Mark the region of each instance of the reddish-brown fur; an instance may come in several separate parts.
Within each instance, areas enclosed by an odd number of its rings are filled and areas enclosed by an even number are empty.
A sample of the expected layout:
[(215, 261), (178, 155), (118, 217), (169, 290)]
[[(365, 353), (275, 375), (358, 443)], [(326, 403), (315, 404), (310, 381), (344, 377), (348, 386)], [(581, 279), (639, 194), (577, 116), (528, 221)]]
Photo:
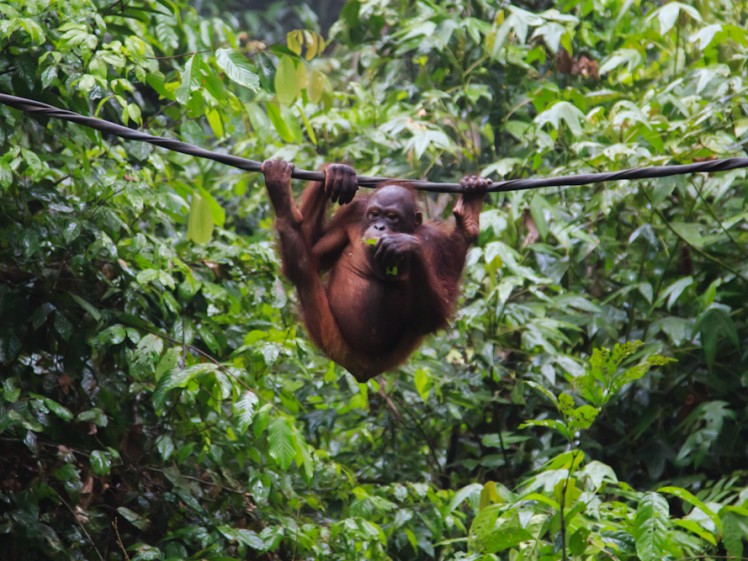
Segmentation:
[[(461, 195), (453, 210), (455, 220), (452, 226), (431, 221), (422, 223), (412, 187), (406, 183), (383, 183), (372, 195), (353, 197), (356, 190), (355, 172), (347, 166), (333, 164), (325, 168), (325, 182), (314, 182), (303, 192), (298, 209), (291, 194), (291, 165), (281, 161), (266, 161), (263, 166), (268, 193), (275, 210), (284, 273), (297, 288), (303, 319), (312, 340), (333, 360), (347, 369), (360, 381), (365, 381), (401, 363), (418, 346), (425, 335), (447, 326), (459, 294), (459, 283), (468, 247), (476, 240), (479, 229), (479, 215), (488, 182), (473, 176), (462, 181), (468, 192)], [(328, 198), (343, 205), (329, 220), (326, 216)]]

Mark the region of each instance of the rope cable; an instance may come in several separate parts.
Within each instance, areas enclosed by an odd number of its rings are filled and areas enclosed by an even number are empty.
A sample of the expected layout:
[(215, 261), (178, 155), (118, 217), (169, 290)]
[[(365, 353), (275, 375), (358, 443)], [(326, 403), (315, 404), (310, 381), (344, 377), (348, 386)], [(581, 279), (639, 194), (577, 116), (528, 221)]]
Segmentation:
[[(165, 137), (152, 135), (98, 118), (85, 116), (41, 102), (7, 94), (0, 93), (0, 103), (37, 115), (69, 121), (130, 140), (145, 142), (171, 150), (190, 155), (211, 160), (247, 171), (261, 171), (261, 162), (228, 154), (207, 150), (194, 145)], [(493, 182), (488, 188), (488, 192), (506, 192), (556, 186), (578, 186), (613, 181), (668, 177), (677, 175), (702, 172), (718, 172), (748, 167), (748, 157), (735, 157), (687, 164), (655, 166), (640, 168), (633, 168), (610, 172), (527, 179), (515, 179)], [(384, 181), (409, 181), (416, 189), (433, 192), (456, 193), (463, 191), (459, 183), (444, 183), (416, 180), (407, 180), (379, 177), (357, 176), (358, 186), (371, 188)], [(292, 177), (297, 179), (323, 181), (325, 173), (294, 168)]]

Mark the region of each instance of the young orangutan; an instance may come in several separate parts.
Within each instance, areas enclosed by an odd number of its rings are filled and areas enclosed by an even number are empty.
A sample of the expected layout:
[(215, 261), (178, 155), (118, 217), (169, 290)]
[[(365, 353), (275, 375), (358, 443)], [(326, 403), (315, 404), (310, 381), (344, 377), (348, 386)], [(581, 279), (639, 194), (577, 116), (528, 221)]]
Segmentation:
[[(452, 210), (456, 221), (452, 226), (424, 220), (417, 206), (414, 188), (406, 182), (382, 182), (371, 195), (354, 198), (357, 188), (355, 171), (350, 166), (335, 164), (325, 166), (325, 182), (313, 182), (303, 193), (297, 208), (291, 193), (292, 165), (280, 160), (262, 163), (268, 193), (275, 211), (284, 273), (297, 289), (304, 322), (313, 341), (333, 360), (348, 370), (362, 382), (394, 367), (405, 360), (427, 334), (447, 326), (459, 294), (459, 283), (468, 248), (477, 238), (479, 231), (479, 215), (489, 181), (475, 176), (464, 177), (461, 183), (465, 189)], [(328, 199), (342, 205), (330, 220), (325, 217)]]

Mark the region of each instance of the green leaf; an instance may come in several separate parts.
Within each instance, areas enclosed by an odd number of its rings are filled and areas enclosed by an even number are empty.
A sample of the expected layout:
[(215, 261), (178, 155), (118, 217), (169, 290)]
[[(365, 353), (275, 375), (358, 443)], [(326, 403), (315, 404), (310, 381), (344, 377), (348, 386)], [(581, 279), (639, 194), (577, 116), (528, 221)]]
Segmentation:
[(81, 297), (73, 293), (69, 293), (72, 298), (97, 322), (101, 320), (101, 314), (97, 308)]
[(305, 57), (308, 62), (323, 52), (326, 46), (326, 42), (324, 38), (316, 32), (308, 30), (303, 31), (306, 42), (307, 50)]
[(329, 83), (325, 75), (319, 69), (313, 69), (309, 76), (307, 87), (307, 94), (311, 103), (318, 103), (322, 98), (324, 91), (329, 88)]
[(580, 478), (583, 476), (589, 478), (595, 489), (599, 489), (605, 481), (616, 482), (619, 480), (611, 467), (598, 461), (593, 460), (586, 464), (580, 473)]
[(203, 201), (207, 202), (210, 207), (210, 212), (213, 217), (213, 223), (221, 229), (226, 221), (226, 212), (218, 201), (207, 191), (201, 187), (197, 187), (198, 191), (200, 191), (200, 197), (202, 197)]
[(73, 419), (74, 415), (69, 409), (65, 407), (53, 400), (45, 397), (44, 396), (43, 400), (46, 406), (58, 417), (65, 421), (69, 421)]
[(28, 395), (33, 398), (41, 400), (48, 409), (61, 419), (68, 422), (74, 418), (74, 414), (67, 408), (53, 400), (37, 393), (32, 392)]
[(669, 508), (667, 501), (658, 493), (650, 492), (644, 494), (637, 508), (634, 521), (634, 534), (637, 554), (642, 561), (661, 561), (666, 555), (669, 536), (668, 532)]
[(209, 202), (205, 199), (196, 191), (192, 193), (192, 200), (188, 220), (187, 238), (201, 245), (207, 243), (211, 240), (213, 231), (214, 224), (212, 211)]
[(570, 103), (565, 101), (560, 101), (547, 110), (536, 116), (534, 121), (539, 128), (546, 124), (551, 124), (554, 129), (558, 130), (562, 121), (566, 124), (573, 136), (578, 137), (582, 135), (582, 128), (580, 122), (585, 118), (583, 113), (576, 107)]
[(80, 473), (78, 469), (74, 464), (70, 463), (65, 463), (53, 472), (53, 476), (58, 480), (63, 482), (80, 481)]
[(627, 71), (631, 72), (643, 63), (643, 58), (637, 49), (620, 49), (613, 52), (605, 62), (600, 66), (599, 73), (602, 75), (609, 73), (620, 66), (625, 65), (627, 66)]
[(109, 418), (102, 409), (96, 407), (79, 413), (76, 417), (77, 422), (92, 423), (99, 427), (106, 427), (109, 423)]
[(174, 443), (172, 439), (169, 435), (162, 435), (157, 439), (156, 443), (156, 447), (161, 457), (164, 461), (168, 461), (172, 456), (176, 449)]
[(675, 25), (678, 18), (681, 12), (687, 13), (692, 18), (697, 21), (702, 21), (701, 15), (699, 13), (694, 7), (678, 2), (669, 2), (655, 11), (660, 24), (660, 33), (663, 35), (667, 34)]
[(180, 359), (180, 349), (174, 347), (167, 350), (158, 362), (154, 372), (154, 377), (155, 381), (160, 380), (163, 375), (176, 367)]
[(212, 354), (216, 355), (221, 353), (222, 347), (217, 337), (216, 337), (208, 326), (204, 324), (199, 324), (198, 329), (201, 338)]
[(293, 143), (297, 141), (297, 139), (292, 129), (284, 118), (279, 106), (272, 102), (268, 102), (266, 106), (267, 107), (268, 117), (281, 138), (285, 142)]
[(671, 486), (665, 486), (657, 489), (657, 493), (664, 493), (673, 495), (679, 498), (700, 510), (713, 522), (718, 534), (722, 534), (722, 522), (717, 514), (713, 511), (703, 502), (687, 490), (679, 487)]
[(31, 316), (30, 322), (34, 329), (38, 329), (45, 324), (51, 313), (55, 311), (56, 308), (51, 304), (47, 302), (38, 307)]
[(709, 47), (721, 33), (723, 28), (722, 24), (710, 24), (712, 25), (707, 25), (697, 31), (691, 35), (690, 40), (693, 42), (698, 42), (698, 47), (702, 52)]
[(500, 505), (492, 505), (482, 509), (474, 519), (469, 532), (469, 547), (474, 551), (481, 553), (494, 553), (517, 546), (521, 542), (533, 539), (532, 535), (525, 529), (511, 526), (512, 522), (507, 522), (496, 528), (496, 524), (501, 507)]
[(286, 36), (286, 43), (289, 50), (298, 56), (301, 55), (302, 49), (303, 35), (302, 31), (297, 29), (288, 32)]
[(224, 48), (220, 48), (216, 50), (216, 62), (231, 80), (240, 85), (248, 88), (254, 92), (260, 91), (260, 84), (259, 77), (254, 66), (250, 63), (244, 55), (232, 49)]
[(484, 484), (480, 494), (480, 504), (479, 502), (480, 509), (482, 509), (493, 504), (497, 504), (503, 502), (502, 498), (499, 494), (496, 487), (496, 483), (492, 481), (489, 481)]
[(285, 471), (289, 468), (295, 457), (297, 452), (295, 435), (291, 423), (290, 419), (285, 416), (277, 416), (270, 422), (268, 435), (270, 456), (276, 461), (281, 469)]
[(71, 336), (73, 335), (73, 325), (68, 318), (59, 311), (56, 311), (54, 317), (54, 322), (55, 330), (59, 333), (61, 338), (65, 341), (69, 341)]
[(533, 381), (528, 380), (524, 383), (530, 387), (540, 393), (553, 403), (556, 407), (560, 409), (558, 398), (549, 390), (545, 387)]
[(260, 407), (256, 414), (252, 427), (254, 436), (257, 438), (264, 432), (267, 427), (269, 420), (269, 415), (272, 408), (272, 404), (266, 403)]
[(295, 457), (296, 464), (303, 467), (305, 476), (307, 481), (311, 481), (314, 474), (315, 464), (310, 448), (304, 440), (301, 434), (298, 430), (294, 430), (297, 450), (297, 453)]
[(301, 84), (299, 78), (299, 73), (297, 72), (296, 63), (292, 57), (284, 56), (280, 58), (276, 71), (274, 83), (276, 94), (280, 103), (285, 105), (289, 105), (295, 101), (301, 91)]
[(673, 316), (662, 318), (661, 320), (653, 322), (652, 326), (659, 326), (662, 330), (676, 346), (680, 346), (691, 339), (694, 334), (693, 320), (689, 319), (688, 320), (678, 317)]
[(171, 370), (160, 377), (153, 393), (153, 398), (154, 406), (157, 411), (162, 411), (169, 393), (173, 389), (186, 387), (194, 378), (204, 373), (215, 371), (219, 367), (213, 363), (198, 363), (187, 368)]
[(670, 225), (677, 235), (683, 239), (687, 244), (699, 249), (705, 245), (705, 240), (703, 236), (701, 226), (697, 223), (687, 223), (674, 221), (670, 223)]
[(530, 203), (530, 210), (533, 220), (541, 239), (545, 240), (548, 233), (548, 223), (546, 219), (546, 211), (550, 211), (550, 207), (543, 196), (537, 192), (533, 197)]
[(173, 50), (178, 48), (179, 44), (179, 40), (175, 30), (178, 27), (175, 19), (172, 14), (167, 15), (157, 14), (154, 16), (155, 26), (155, 30), (158, 43), (162, 49), (169, 49)]
[(458, 490), (451, 499), (447, 508), (447, 512), (451, 512), (460, 505), (467, 499), (472, 504), (477, 504), (479, 498), (483, 488), (482, 484), (476, 483), (472, 483)]
[(304, 125), (304, 129), (311, 143), (316, 146), (318, 143), (313, 127), (302, 108), (298, 106), (298, 112), (301, 118)]
[(500, 509), (502, 505), (490, 505), (480, 511), (473, 520), (468, 534), (469, 538), (469, 544), (470, 548), (478, 552), (482, 553), (486, 552), (485, 548), (484, 541), (494, 530)]
[(18, 384), (18, 379), (16, 378), (8, 377), (3, 380), (3, 397), (5, 401), (9, 403), (13, 403), (17, 401), (21, 394), (21, 390)]
[(706, 310), (698, 319), (696, 323), (696, 329), (700, 332), (702, 346), (707, 363), (711, 368), (714, 364), (715, 358), (723, 340), (726, 338), (736, 349), (740, 349), (740, 341), (735, 324), (732, 318), (724, 308), (715, 305)]
[(156, 357), (160, 356), (163, 350), (163, 339), (155, 334), (148, 334), (139, 341), (137, 345), (137, 349), (139, 353), (143, 353), (152, 356), (155, 361)]
[(670, 310), (675, 302), (677, 301), (685, 289), (694, 283), (693, 277), (690, 276), (679, 279), (667, 287), (661, 294), (657, 301), (658, 305), (666, 298), (668, 298), (667, 309)]
[(677, 2), (670, 2), (658, 10), (657, 11), (657, 15), (660, 25), (660, 32), (663, 36), (674, 27), (676, 21), (680, 11), (679, 6)]
[(717, 541), (712, 533), (701, 526), (700, 524), (693, 520), (683, 519), (673, 521), (674, 525), (681, 527), (695, 534), (713, 546), (717, 546)]
[(743, 540), (748, 533), (748, 520), (744, 517), (740, 517), (732, 512), (723, 510), (723, 527), (724, 531), (723, 538), (723, 542), (729, 556), (736, 559), (743, 559), (744, 544)]
[(221, 138), (225, 135), (225, 131), (221, 112), (215, 109), (208, 109), (205, 113), (206, 118), (214, 134), (217, 138)]
[(239, 429), (242, 433), (246, 432), (248, 428), (251, 424), (254, 416), (256, 406), (258, 402), (258, 397), (254, 392), (247, 390), (235, 404), (235, 408), (236, 412), (239, 416)]
[(574, 532), (569, 540), (569, 549), (573, 556), (582, 556), (588, 547), (588, 539), (591, 533), (589, 528), (582, 527)]
[(256, 532), (242, 528), (234, 528), (227, 525), (222, 525), (217, 528), (227, 539), (239, 542), (257, 551), (263, 551), (266, 549), (266, 545), (264, 541)]
[(132, 510), (123, 506), (121, 506), (116, 509), (119, 514), (126, 520), (131, 524), (140, 530), (143, 531), (147, 530), (150, 524), (148, 519), (138, 514)]
[(589, 405), (583, 405), (574, 409), (569, 415), (570, 418), (569, 427), (571, 431), (586, 430), (593, 424), (599, 413), (598, 409)]
[(416, 390), (423, 401), (427, 402), (432, 381), (429, 372), (425, 369), (421, 368), (416, 371), (414, 377), (414, 383)]
[(530, 427), (540, 427), (549, 428), (555, 430), (565, 438), (570, 441), (572, 440), (574, 436), (569, 426), (560, 420), (556, 419), (545, 419), (541, 420), (529, 420), (520, 424), (520, 428), (522, 429)]
[(568, 416), (574, 408), (575, 404), (574, 400), (572, 396), (564, 392), (558, 395), (558, 406), (559, 412), (563, 414), (564, 416)]
[(100, 333), (91, 340), (91, 344), (94, 346), (117, 345), (123, 342), (127, 335), (125, 327), (116, 323)]
[(183, 105), (187, 105), (191, 96), (192, 76), (192, 71), (193, 63), (197, 55), (192, 55), (185, 65), (185, 67), (181, 74), (181, 83), (175, 93), (175, 97), (178, 102)]
[(108, 454), (104, 451), (96, 450), (91, 453), (89, 460), (92, 470), (95, 475), (101, 476), (109, 474), (111, 467), (111, 461)]
[(45, 35), (44, 28), (31, 18), (20, 18), (18, 22), (21, 28), (25, 30), (33, 44), (42, 44), (45, 40)]
[(413, 149), (417, 158), (421, 157), (430, 149), (451, 149), (452, 143), (448, 136), (443, 131), (434, 129), (425, 128), (413, 128), (413, 136), (406, 145), (406, 150)]
[(533, 535), (525, 529), (517, 527), (508, 527), (504, 525), (500, 528), (495, 530), (482, 538), (481, 543), (484, 552), (489, 554), (494, 553), (515, 547), (523, 542), (533, 540)]
[(217, 364), (205, 362), (207, 363), (198, 363), (181, 370), (171, 372), (166, 383), (169, 388), (185, 388), (193, 379), (202, 374), (216, 371), (219, 368)]

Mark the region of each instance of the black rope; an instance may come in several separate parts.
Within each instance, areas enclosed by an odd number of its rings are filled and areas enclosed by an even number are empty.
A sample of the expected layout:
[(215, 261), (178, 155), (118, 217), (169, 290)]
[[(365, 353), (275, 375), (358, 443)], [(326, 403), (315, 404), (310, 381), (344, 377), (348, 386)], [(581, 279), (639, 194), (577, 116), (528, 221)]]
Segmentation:
[[(163, 137), (151, 135), (97, 118), (85, 116), (37, 101), (0, 93), (0, 103), (31, 113), (73, 122), (130, 140), (142, 141), (175, 151), (216, 161), (230, 166), (249, 171), (260, 171), (261, 163), (256, 161), (218, 152), (209, 151), (187, 143)], [(528, 179), (517, 179), (493, 182), (487, 190), (491, 192), (502, 192), (532, 189), (555, 186), (577, 186), (611, 181), (634, 180), (665, 177), (700, 172), (716, 172), (748, 167), (748, 157), (736, 157), (688, 164), (634, 168), (611, 172)], [(407, 180), (417, 189), (426, 191), (454, 193), (463, 191), (459, 183), (442, 183), (414, 180)], [(306, 180), (324, 180), (324, 173), (295, 168), (291, 177)], [(359, 186), (372, 187), (391, 178), (358, 176), (357, 181)]]

